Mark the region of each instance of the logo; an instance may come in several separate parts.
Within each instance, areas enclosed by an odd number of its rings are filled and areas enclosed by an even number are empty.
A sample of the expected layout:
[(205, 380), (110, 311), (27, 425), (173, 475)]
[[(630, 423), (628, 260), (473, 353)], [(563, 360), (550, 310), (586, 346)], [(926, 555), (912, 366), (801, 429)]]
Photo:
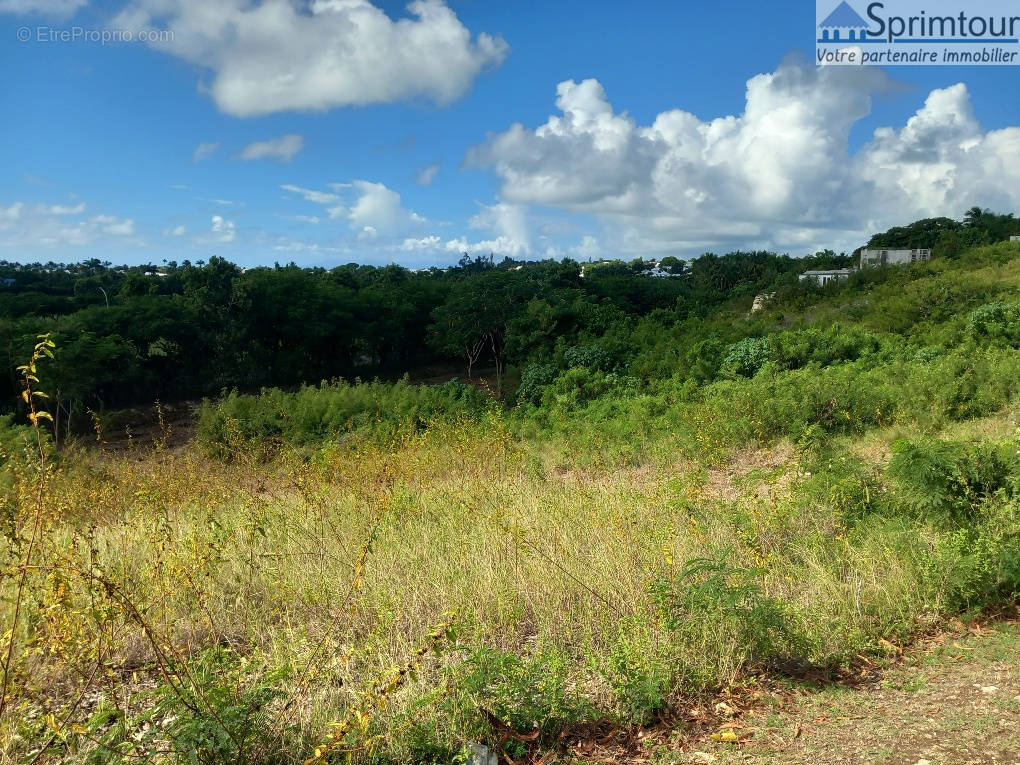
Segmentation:
[(965, 0), (843, 0), (834, 5), (832, 0), (816, 0), (816, 52), (818, 65), (1015, 65), (1020, 63), (1020, 5), (1009, 0), (967, 0), (966, 7), (962, 7)]

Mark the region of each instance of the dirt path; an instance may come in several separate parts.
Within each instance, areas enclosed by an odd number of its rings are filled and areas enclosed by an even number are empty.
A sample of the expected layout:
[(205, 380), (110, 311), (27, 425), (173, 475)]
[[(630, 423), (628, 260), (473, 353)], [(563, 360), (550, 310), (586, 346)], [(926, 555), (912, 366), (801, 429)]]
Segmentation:
[(1020, 763), (1020, 625), (1014, 622), (944, 634), (922, 645), (866, 685), (858, 688), (833, 688), (795, 696), (788, 708), (756, 708), (735, 720), (734, 734), (745, 736), (739, 743), (705, 742), (688, 747), (671, 760), (665, 752), (652, 761), (716, 763), (785, 763), (840, 764), (888, 763), (892, 765), (951, 765), (975, 763)]
[(964, 765), (994, 763), (1020, 765), (1020, 618), (1020, 607), (1012, 617), (984, 625), (959, 623), (941, 634), (910, 647), (905, 654), (892, 653), (882, 664), (863, 667), (857, 681), (818, 688), (794, 683), (751, 683), (719, 697), (716, 704), (688, 710), (682, 718), (636, 734), (620, 734), (574, 742), (566, 756), (549, 754), (527, 761), (533, 763), (680, 765), (691, 763), (723, 765), (763, 765), (776, 763), (800, 765)]

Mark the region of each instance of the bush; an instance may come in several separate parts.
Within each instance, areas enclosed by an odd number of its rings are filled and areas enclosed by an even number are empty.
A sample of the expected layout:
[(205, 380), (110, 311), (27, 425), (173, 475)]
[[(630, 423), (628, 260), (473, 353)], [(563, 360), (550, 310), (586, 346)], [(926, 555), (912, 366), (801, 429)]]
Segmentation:
[(291, 394), (277, 389), (264, 389), (258, 396), (242, 395), (232, 392), (216, 403), (204, 402), (198, 413), (198, 440), (212, 453), (223, 454), (225, 447), (254, 442), (285, 442), (297, 445), (310, 445), (354, 433), (385, 439), (401, 432), (425, 429), (434, 421), (479, 415), (490, 406), (490, 398), (480, 390), (454, 381), (439, 386), (413, 385), (405, 379), (396, 383), (373, 382), (352, 384), (342, 381), (322, 384), (318, 387), (306, 386)]
[(899, 499), (906, 508), (917, 513), (961, 520), (972, 520), (981, 504), (1000, 491), (1011, 497), (1017, 492), (1020, 475), (1020, 460), (1016, 457), (1020, 441), (1009, 441), (1002, 445), (983, 443), (973, 444), (927, 438), (898, 440), (894, 443), (887, 473), (897, 486)]
[(1009, 303), (1001, 302), (996, 302), (983, 305), (971, 312), (967, 319), (967, 331), (975, 339), (979, 341), (1000, 343), (1013, 348), (1020, 347), (1020, 302)]
[(692, 561), (674, 578), (656, 580), (651, 587), (651, 594), (668, 626), (682, 639), (705, 645), (707, 650), (731, 653), (727, 659), (735, 666), (764, 668), (804, 658), (810, 648), (806, 634), (798, 625), (799, 620), (788, 604), (767, 595), (756, 581), (757, 571), (733, 567), (721, 560), (701, 559)]
[(521, 374), (521, 381), (516, 393), (519, 401), (532, 404), (537, 404), (541, 401), (543, 387), (550, 384), (556, 376), (557, 372), (555, 365), (543, 363), (531, 363), (526, 366)]
[(596, 344), (575, 346), (567, 349), (564, 354), (564, 361), (568, 367), (585, 367), (590, 369), (608, 372), (614, 368), (614, 362), (610, 355)]
[(770, 344), (767, 338), (753, 338), (749, 337), (735, 343), (728, 348), (721, 367), (723, 374), (733, 376), (754, 377), (772, 358)]

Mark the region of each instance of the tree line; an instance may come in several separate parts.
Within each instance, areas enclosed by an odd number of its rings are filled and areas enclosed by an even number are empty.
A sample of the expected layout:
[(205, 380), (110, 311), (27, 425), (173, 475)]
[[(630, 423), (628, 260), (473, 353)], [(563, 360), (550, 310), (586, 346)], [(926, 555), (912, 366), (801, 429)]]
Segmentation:
[[(586, 354), (608, 369), (622, 368), (678, 326), (702, 321), (726, 301), (779, 290), (790, 300), (818, 289), (797, 281), (804, 269), (850, 267), (854, 257), (825, 250), (803, 259), (764, 251), (709, 254), (690, 260), (577, 262), (573, 260), (528, 262), (464, 256), (454, 268), (411, 270), (401, 267), (348, 264), (329, 269), (281, 265), (244, 269), (216, 256), (206, 262), (118, 267), (95, 259), (76, 264), (0, 262), (0, 343), (8, 372), (4, 399), (13, 408), (19, 387), (14, 367), (23, 362), (40, 333), (49, 332), (58, 349), (46, 383), (64, 422), (70, 424), (86, 410), (216, 395), (225, 390), (253, 391), (265, 386), (290, 386), (338, 378), (392, 378), (434, 365), (459, 365), (468, 378), (484, 367), (502, 393), (513, 393), (544, 369), (557, 369)], [(871, 242), (896, 247), (898, 242), (944, 244), (947, 231), (963, 239), (1001, 240), (1014, 233), (1015, 219), (978, 210), (954, 226), (923, 221), (875, 237)], [(657, 365), (645, 361), (650, 375)]]

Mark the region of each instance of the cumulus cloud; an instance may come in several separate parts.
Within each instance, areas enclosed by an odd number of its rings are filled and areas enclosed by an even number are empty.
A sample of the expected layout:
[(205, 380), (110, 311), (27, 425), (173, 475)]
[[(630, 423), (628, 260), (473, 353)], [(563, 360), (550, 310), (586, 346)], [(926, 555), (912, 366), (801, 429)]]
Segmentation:
[(428, 186), (432, 184), (440, 169), (440, 162), (436, 162), (419, 169), (416, 175), (416, 183), (421, 186)]
[(123, 242), (142, 243), (135, 235), (135, 223), (133, 219), (104, 214), (87, 217), (81, 217), (86, 205), (81, 203), (73, 207), (43, 204), (28, 206), (21, 202), (15, 202), (5, 207), (0, 204), (0, 246), (26, 248), (60, 246), (82, 246), (100, 242)]
[(200, 142), (194, 150), (192, 158), (193, 162), (198, 162), (211, 156), (219, 150), (221, 144), (218, 142)]
[(442, 0), (414, 0), (407, 7), (411, 17), (394, 20), (368, 0), (312, 0), (303, 4), (279, 0), (225, 0), (211, 4), (206, 0), (133, 0), (112, 23), (119, 28), (136, 29), (161, 25), (174, 31), (173, 42), (155, 46), (211, 72), (211, 79), (205, 87), (220, 109), (235, 116), (249, 117), (291, 110), (325, 110), (337, 107), (395, 102), (422, 96), (442, 105), (453, 101), (465, 93), (484, 68), (501, 64), (509, 48), (501, 38), (482, 33), (474, 37)]
[(376, 231), (397, 232), (411, 225), (423, 223), (425, 219), (414, 212), (403, 207), (400, 195), (383, 184), (360, 180), (356, 180), (351, 185), (358, 193), (358, 197), (347, 213), (347, 218), (353, 227), (360, 229), (370, 228)]
[(706, 121), (680, 109), (665, 111), (644, 127), (614, 108), (597, 80), (559, 83), (556, 104), (560, 112), (532, 130), (518, 123), (468, 151), (467, 164), (492, 169), (501, 180), (500, 199), (516, 205), (537, 205), (596, 216), (612, 233), (614, 248), (635, 252), (697, 252), (710, 248), (753, 246), (806, 250), (839, 242), (854, 247), (869, 232), (926, 215), (958, 215), (974, 204), (1012, 209), (1020, 206), (1020, 127), (984, 132), (974, 117), (965, 85), (933, 91), (923, 106), (901, 129), (881, 128), (863, 148), (851, 154), (847, 145), (851, 128), (871, 111), (873, 96), (901, 89), (882, 70), (874, 68), (817, 68), (799, 60), (787, 60), (774, 72), (748, 80), (744, 113)]
[[(363, 239), (374, 239), (380, 236), (400, 235), (418, 228), (426, 222), (425, 218), (404, 207), (400, 195), (383, 184), (364, 180), (355, 180), (349, 183), (329, 183), (330, 192), (286, 184), (280, 187), (284, 190), (299, 195), (306, 201), (324, 206), (330, 219), (347, 221), (353, 231)], [(310, 222), (311, 218), (303, 218)]]
[(234, 241), (236, 234), (235, 226), (234, 222), (217, 215), (211, 217), (211, 232), (213, 240), (224, 243), (228, 243)]
[(186, 227), (182, 224), (169, 229), (164, 230), (164, 235), (168, 236), (179, 237), (185, 235), (186, 231)]
[(421, 237), (408, 237), (400, 244), (399, 249), (407, 253), (415, 253), (437, 257), (443, 257), (448, 255), (465, 253), (473, 255), (478, 254), (486, 255), (490, 254), (514, 257), (522, 257), (528, 254), (522, 247), (520, 243), (505, 237), (476, 241), (472, 241), (465, 237), (460, 237), (449, 239), (444, 239), (436, 235), (429, 235)]
[(65, 18), (71, 16), (80, 8), (86, 5), (89, 0), (0, 0), (0, 13), (9, 13), (21, 15), (30, 14), (37, 14), (59, 18)]
[(290, 162), (296, 154), (302, 150), (304, 143), (303, 136), (296, 134), (288, 134), (279, 137), (250, 143), (241, 150), (239, 157), (242, 160), (273, 159), (285, 163)]
[(491, 205), (480, 205), (480, 211), (468, 220), (468, 227), (485, 232), (482, 239), (470, 239), (465, 236), (446, 238), (433, 234), (415, 237), (406, 237), (399, 247), (402, 251), (446, 259), (451, 254), (491, 254), (522, 258), (533, 254), (532, 234), (526, 208), (520, 205), (501, 202)]
[(134, 221), (131, 219), (122, 219), (115, 216), (103, 215), (93, 216), (90, 222), (101, 227), (101, 230), (106, 233), (118, 236), (128, 236), (134, 234)]
[(581, 259), (594, 259), (600, 257), (602, 253), (601, 247), (597, 238), (591, 235), (583, 235), (577, 245), (573, 246), (570, 250), (572, 255), (576, 258)]

